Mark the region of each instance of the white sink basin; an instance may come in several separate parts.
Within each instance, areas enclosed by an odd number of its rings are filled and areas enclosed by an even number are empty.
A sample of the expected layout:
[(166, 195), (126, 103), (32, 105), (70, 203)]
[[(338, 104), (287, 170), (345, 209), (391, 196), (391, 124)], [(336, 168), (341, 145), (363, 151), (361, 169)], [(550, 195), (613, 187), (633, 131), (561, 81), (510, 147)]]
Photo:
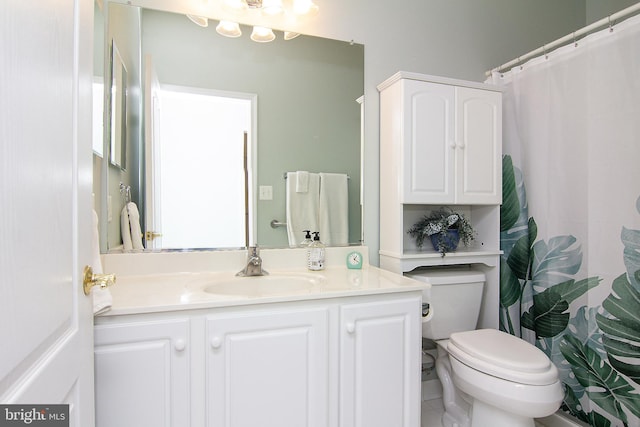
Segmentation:
[(189, 288), (193, 290), (197, 289), (208, 294), (216, 295), (256, 297), (278, 296), (279, 295), (290, 294), (297, 295), (310, 292), (315, 288), (319, 288), (321, 281), (321, 276), (310, 274), (273, 274), (272, 275), (245, 277), (231, 277), (217, 278), (190, 284)]

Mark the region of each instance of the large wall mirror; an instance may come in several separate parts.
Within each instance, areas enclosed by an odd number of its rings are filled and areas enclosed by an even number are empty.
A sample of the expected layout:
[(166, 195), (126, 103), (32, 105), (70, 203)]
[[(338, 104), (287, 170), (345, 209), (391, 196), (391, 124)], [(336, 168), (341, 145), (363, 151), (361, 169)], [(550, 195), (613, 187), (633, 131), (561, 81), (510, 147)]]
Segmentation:
[[(235, 38), (223, 37), (216, 32), (217, 21), (211, 19), (207, 27), (200, 26), (185, 15), (107, 1), (100, 9), (105, 22), (104, 37), (95, 51), (105, 52), (104, 81), (111, 81), (112, 62), (108, 55), (110, 45), (116, 43), (125, 71), (127, 92), (124, 121), (127, 125), (120, 139), (126, 141), (120, 158), (126, 159), (126, 168), (109, 161), (112, 105), (109, 88), (105, 88), (105, 156), (94, 158), (94, 188), (96, 209), (100, 218), (101, 252), (123, 250), (122, 219), (129, 198), (137, 206), (142, 232), (164, 234), (148, 219), (174, 215), (163, 211), (150, 195), (155, 183), (164, 182), (164, 188), (174, 186), (191, 200), (208, 199), (210, 207), (178, 209), (178, 216), (183, 223), (194, 222), (192, 212), (207, 210), (206, 220), (198, 224), (203, 234), (216, 225), (226, 230), (237, 229), (240, 236), (233, 236), (219, 244), (194, 243), (172, 244), (170, 249), (242, 247), (247, 242), (265, 247), (289, 247), (285, 227), (272, 227), (272, 221), (285, 222), (285, 173), (295, 171), (339, 173), (348, 175), (349, 210), (349, 243), (361, 243), (361, 105), (357, 102), (364, 92), (364, 45), (303, 35), (286, 41), (277, 30), (277, 39), (266, 44), (250, 41), (251, 28), (242, 26), (243, 36)], [(149, 141), (168, 130), (157, 117), (165, 117), (170, 109), (164, 97), (174, 93), (192, 99), (200, 96), (216, 102), (231, 102), (222, 106), (198, 106), (173, 132), (178, 144), (177, 151), (165, 156), (174, 159), (174, 166), (162, 166)], [(194, 147), (198, 135), (207, 135), (232, 122), (239, 122), (239, 131), (225, 139), (224, 150), (207, 154)], [(223, 155), (243, 157), (250, 172), (244, 176), (242, 163), (238, 172), (224, 169), (229, 162)], [(188, 121), (196, 115), (206, 115), (214, 130), (200, 130)], [(250, 208), (249, 236), (245, 236), (244, 211), (234, 211), (236, 205)], [(248, 179), (248, 201), (244, 199), (245, 187), (236, 185), (234, 176)], [(169, 169), (174, 169), (174, 178), (167, 178)], [(217, 136), (206, 136), (207, 140), (217, 140)], [(212, 231), (213, 235), (220, 236), (222, 231)], [(245, 120), (238, 119), (246, 112)], [(232, 213), (225, 218), (222, 213)]]

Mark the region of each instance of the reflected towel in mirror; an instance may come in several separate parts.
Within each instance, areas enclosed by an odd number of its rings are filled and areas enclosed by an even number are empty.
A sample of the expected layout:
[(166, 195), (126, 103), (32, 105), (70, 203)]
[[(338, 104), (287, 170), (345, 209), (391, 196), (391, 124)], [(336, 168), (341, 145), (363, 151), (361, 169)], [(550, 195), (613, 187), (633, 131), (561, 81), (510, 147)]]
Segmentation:
[(307, 171), (297, 171), (296, 174), (296, 192), (300, 193), (304, 193), (309, 191), (309, 172)]
[(140, 215), (137, 207), (134, 202), (126, 203), (121, 213), (121, 230), (123, 245), (123, 250), (126, 252), (143, 250), (144, 248), (142, 241), (142, 233), (140, 223)]
[(286, 182), (286, 218), (289, 247), (297, 247), (304, 238), (305, 234), (302, 230), (319, 231), (318, 222), (319, 188), (320, 178), (318, 173), (308, 173), (308, 192), (297, 192), (297, 176), (298, 172), (288, 172)]
[(320, 184), (319, 207), (318, 217), (320, 236), (321, 241), (326, 245), (334, 246), (341, 245), (347, 245), (349, 237), (348, 216), (348, 176), (345, 174), (329, 173), (320, 173)]

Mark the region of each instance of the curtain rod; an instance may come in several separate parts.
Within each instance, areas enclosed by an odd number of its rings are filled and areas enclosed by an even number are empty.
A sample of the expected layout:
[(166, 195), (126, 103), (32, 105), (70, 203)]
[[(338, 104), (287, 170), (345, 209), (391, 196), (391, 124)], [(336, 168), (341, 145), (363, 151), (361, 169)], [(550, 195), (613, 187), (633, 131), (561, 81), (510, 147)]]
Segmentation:
[(588, 34), (598, 28), (606, 26), (613, 26), (615, 20), (625, 17), (634, 13), (640, 11), (640, 2), (635, 4), (609, 16), (593, 23), (563, 37), (530, 52), (500, 66), (486, 72), (485, 74), (487, 78), (494, 72), (500, 72), (522, 63), (531, 58), (541, 54), (545, 54), (554, 49), (568, 42), (576, 42), (578, 37)]

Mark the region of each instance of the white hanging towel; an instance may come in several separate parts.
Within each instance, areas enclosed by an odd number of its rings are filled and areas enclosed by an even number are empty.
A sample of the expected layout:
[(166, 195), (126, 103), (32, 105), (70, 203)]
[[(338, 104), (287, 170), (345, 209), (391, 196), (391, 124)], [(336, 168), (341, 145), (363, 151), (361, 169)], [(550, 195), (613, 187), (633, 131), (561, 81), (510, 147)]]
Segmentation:
[[(98, 286), (93, 286), (91, 289), (91, 294), (93, 302), (93, 311), (94, 315), (102, 313), (109, 310), (112, 305), (112, 296), (110, 290), (107, 288), (103, 289)], [(98, 216), (94, 209), (93, 212), (93, 225), (91, 246), (92, 254), (91, 266), (94, 274), (102, 274), (103, 272), (101, 261), (99, 241), (98, 222)]]
[(286, 216), (288, 239), (290, 247), (296, 247), (304, 238), (305, 234), (302, 230), (318, 231), (318, 210), (319, 198), (320, 178), (318, 174), (314, 173), (309, 173), (301, 172), (308, 176), (301, 179), (306, 181), (307, 192), (298, 192), (298, 172), (288, 172), (286, 182)]
[(348, 224), (348, 177), (346, 174), (324, 173), (320, 173), (320, 186), (319, 209), (318, 215), (320, 236), (321, 241), (326, 245), (347, 245), (349, 233)]
[(140, 215), (137, 206), (133, 201), (128, 203), (129, 222), (131, 234), (131, 238), (134, 251), (145, 250), (142, 242), (142, 233), (140, 223)]
[(309, 172), (307, 171), (297, 171), (296, 174), (296, 192), (301, 193), (303, 193), (308, 192), (309, 188)]
[(129, 217), (126, 203), (121, 212), (121, 232), (123, 244), (123, 251), (128, 252), (132, 251), (133, 247), (131, 236)]
[(140, 217), (136, 204), (133, 202), (128, 202), (124, 207), (121, 213), (121, 231), (123, 243), (123, 248), (125, 252), (138, 251), (145, 249), (142, 242), (142, 233), (139, 219)]

